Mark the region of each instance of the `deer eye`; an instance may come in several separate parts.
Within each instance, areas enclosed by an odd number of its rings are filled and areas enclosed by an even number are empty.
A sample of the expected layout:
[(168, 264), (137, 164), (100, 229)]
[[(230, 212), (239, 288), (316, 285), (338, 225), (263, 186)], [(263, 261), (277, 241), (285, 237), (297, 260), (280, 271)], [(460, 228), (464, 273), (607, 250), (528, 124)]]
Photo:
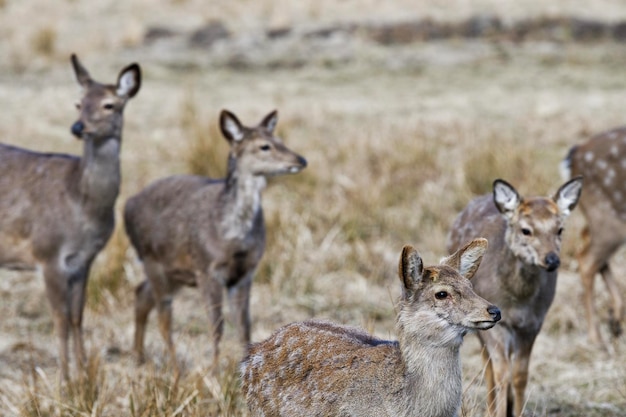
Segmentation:
[(260, 150), (265, 151), (269, 151), (271, 148), (271, 146), (267, 144), (263, 145), (262, 144), (259, 148)]
[(532, 233), (530, 229), (526, 228), (522, 228), (521, 230), (523, 235), (528, 236), (530, 236)]
[(103, 105), (103, 108), (108, 110), (112, 110), (114, 107), (115, 106), (111, 103), (107, 103)]
[(559, 236), (561, 236), (563, 231), (563, 228), (562, 227), (558, 229), (557, 234)]
[(435, 294), (436, 299), (440, 299), (438, 300), (444, 299), (448, 297), (448, 293), (445, 291), (440, 291)]

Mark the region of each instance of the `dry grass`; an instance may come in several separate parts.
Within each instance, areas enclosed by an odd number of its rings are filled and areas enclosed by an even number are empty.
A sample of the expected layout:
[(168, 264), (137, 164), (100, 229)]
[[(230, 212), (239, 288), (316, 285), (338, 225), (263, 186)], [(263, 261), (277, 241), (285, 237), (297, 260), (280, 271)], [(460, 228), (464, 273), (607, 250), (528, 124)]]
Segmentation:
[[(306, 157), (310, 166), (299, 175), (272, 179), (263, 199), (269, 234), (266, 253), (258, 271), (252, 296), (253, 340), (265, 339), (277, 326), (314, 316), (362, 326), (382, 337), (393, 337), (393, 302), (399, 291), (395, 269), (402, 245), (413, 243), (430, 264), (444, 255), (447, 230), (456, 215), (475, 194), (488, 192), (495, 177), (510, 181), (523, 194), (552, 194), (561, 183), (557, 165), (570, 146), (590, 134), (622, 123), (626, 101), (622, 45), (607, 43), (589, 45), (536, 43), (518, 45), (459, 40), (388, 47), (339, 38), (292, 45), (237, 38), (226, 49), (192, 50), (178, 44), (151, 49), (140, 42), (148, 26), (176, 22), (177, 29), (188, 30), (222, 16), (235, 34), (258, 33), (259, 28), (295, 25), (314, 26), (338, 19), (394, 19), (411, 14), (454, 19), (480, 12), (494, 12), (511, 19), (521, 16), (588, 13), (595, 17), (613, 20), (626, 16), (624, 4), (614, 1), (586, 3), (564, 0), (558, 2), (458, 1), (444, 11), (438, 2), (308, 1), (278, 7), (270, 2), (215, 2), (211, 8), (196, 0), (166, 0), (148, 10), (145, 2), (59, 2), (0, 2), (0, 35), (8, 41), (0, 44), (0, 106), (1, 141), (39, 150), (78, 153), (80, 145), (67, 132), (76, 116), (72, 106), (77, 94), (67, 57), (75, 50), (97, 80), (112, 82), (121, 66), (138, 59), (144, 71), (143, 88), (127, 109), (122, 158), (124, 176), (117, 217), (127, 197), (157, 178), (183, 172), (222, 177), (228, 149), (216, 126), (220, 109), (233, 110), (245, 124), (254, 124), (275, 107), (279, 110), (278, 132), (289, 146)], [(85, 376), (62, 388), (58, 385), (57, 347), (40, 277), (0, 270), (0, 415), (39, 416), (154, 416), (247, 415), (239, 392), (236, 366), (243, 353), (228, 322), (219, 365), (211, 363), (206, 316), (197, 290), (183, 290), (174, 302), (174, 332), (183, 374), (177, 381), (167, 367), (167, 352), (152, 318), (147, 335), (147, 365), (137, 366), (130, 351), (133, 329), (133, 289), (144, 277), (119, 223), (115, 234), (92, 268), (84, 328), (91, 358)], [(616, 355), (603, 354), (587, 344), (573, 255), (582, 221), (576, 212), (568, 226), (557, 296), (533, 355), (526, 417), (626, 416), (626, 347), (623, 339), (615, 343)], [(485, 396), (477, 338), (469, 335), (463, 348), (465, 390), (463, 417), (482, 416)], [(249, 66), (237, 71), (214, 63), (231, 49), (244, 54)], [(293, 54), (320, 56), (298, 70), (266, 63), (292, 59)], [(622, 251), (613, 262), (618, 277), (626, 268)], [(606, 293), (598, 291), (600, 313), (605, 317)], [(28, 27), (18, 24), (38, 6)]]

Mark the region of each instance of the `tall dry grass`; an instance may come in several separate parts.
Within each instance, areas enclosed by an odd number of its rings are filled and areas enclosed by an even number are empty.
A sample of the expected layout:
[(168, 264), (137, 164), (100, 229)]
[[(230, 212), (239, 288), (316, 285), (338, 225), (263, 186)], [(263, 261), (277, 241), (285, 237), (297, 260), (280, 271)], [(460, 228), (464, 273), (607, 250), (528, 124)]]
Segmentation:
[[(265, 27), (324, 24), (338, 17), (393, 19), (411, 13), (453, 18), (491, 9), (510, 17), (582, 10), (580, 2), (455, 2), (450, 16), (435, 2), (420, 3), (357, 1), (295, 2), (284, 8), (265, 2), (218, 2), (209, 7), (195, 0), (165, 1), (147, 10), (144, 2), (109, 3), (69, 2), (0, 2), (0, 54), (7, 58), (0, 63), (0, 140), (39, 150), (78, 153), (80, 145), (67, 132), (75, 117), (72, 104), (77, 91), (66, 56), (77, 51), (96, 79), (109, 80), (123, 64), (140, 59), (144, 74), (142, 90), (127, 110), (122, 156), (123, 180), (115, 234), (92, 268), (84, 327), (90, 354), (86, 373), (64, 387), (58, 383), (56, 340), (39, 276), (0, 271), (0, 415), (35, 416), (162, 416), (247, 415), (238, 387), (236, 366), (243, 353), (228, 322), (219, 365), (211, 363), (206, 316), (197, 290), (183, 290), (174, 301), (174, 332), (183, 373), (178, 380), (167, 367), (167, 353), (153, 317), (147, 333), (148, 364), (137, 366), (132, 353), (134, 287), (145, 278), (124, 234), (119, 215), (126, 199), (157, 178), (181, 172), (222, 177), (228, 149), (216, 126), (219, 110), (227, 107), (250, 125), (276, 107), (279, 111), (278, 132), (287, 144), (309, 160), (308, 169), (297, 175), (272, 179), (262, 198), (268, 227), (267, 249), (256, 276), (252, 294), (253, 340), (261, 340), (282, 324), (315, 316), (360, 326), (382, 337), (393, 337), (394, 301), (399, 291), (395, 267), (400, 251), (406, 242), (416, 246), (427, 262), (436, 262), (444, 253), (447, 231), (455, 216), (475, 194), (489, 192), (494, 178), (509, 180), (522, 194), (552, 194), (562, 182), (557, 166), (569, 147), (594, 132), (623, 123), (626, 84), (620, 45), (482, 44), (458, 41), (384, 48), (360, 43), (340, 44), (352, 51), (351, 60), (322, 62), (298, 70), (261, 67), (237, 71), (193, 63), (209, 51), (160, 50), (158, 59), (144, 50), (140, 41), (147, 26), (175, 22), (180, 29), (190, 29), (216, 17), (218, 11), (243, 33)], [(611, 356), (587, 345), (574, 258), (582, 219), (577, 212), (568, 222), (557, 297), (533, 352), (526, 417), (626, 416), (624, 340), (614, 342), (617, 353)], [(462, 352), (465, 391), (462, 416), (483, 416), (485, 396), (478, 342), (469, 334)], [(620, 2), (604, 1), (586, 5), (594, 16), (616, 19), (626, 14)], [(616, 274), (626, 269), (622, 252), (614, 261)], [(597, 298), (603, 317), (606, 294), (599, 290)], [(19, 23), (32, 14), (27, 27)]]

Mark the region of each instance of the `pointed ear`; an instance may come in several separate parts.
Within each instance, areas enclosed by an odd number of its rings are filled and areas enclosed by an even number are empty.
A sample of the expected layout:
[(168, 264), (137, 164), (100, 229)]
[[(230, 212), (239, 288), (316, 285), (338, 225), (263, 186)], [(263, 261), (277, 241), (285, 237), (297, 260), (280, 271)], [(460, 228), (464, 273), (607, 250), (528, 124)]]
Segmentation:
[(462, 276), (468, 279), (472, 278), (479, 267), (485, 252), (486, 252), (488, 245), (487, 239), (481, 238), (476, 238), (468, 243), (453, 254), (446, 258), (442, 259), (440, 263), (448, 266), (459, 271)]
[(93, 81), (90, 76), (88, 72), (82, 65), (75, 54), (71, 54), (71, 61), (78, 83), (84, 88), (88, 87)]
[(399, 263), (399, 277), (403, 285), (403, 294), (406, 295), (413, 292), (419, 282), (422, 278), (423, 272), (423, 262), (417, 251), (412, 246), (406, 245), (402, 251)]
[(226, 139), (230, 142), (237, 142), (241, 141), (244, 137), (244, 129), (242, 125), (236, 116), (232, 113), (227, 110), (222, 110), (220, 117), (220, 126), (222, 133)]
[(260, 126), (265, 127), (269, 132), (273, 133), (277, 123), (278, 119), (278, 115), (277, 110), (274, 110), (266, 116), (265, 116), (263, 120), (261, 121)]
[(522, 199), (513, 186), (501, 179), (496, 179), (493, 184), (493, 194), (494, 202), (499, 211), (506, 217), (510, 218), (513, 213), (521, 203)]
[(571, 212), (576, 206), (581, 195), (583, 180), (581, 175), (570, 180), (561, 186), (553, 198), (562, 214), (568, 217)]
[(117, 83), (116, 94), (121, 97), (126, 97), (131, 98), (136, 95), (141, 85), (141, 71), (139, 65), (134, 63), (122, 69), (119, 75)]

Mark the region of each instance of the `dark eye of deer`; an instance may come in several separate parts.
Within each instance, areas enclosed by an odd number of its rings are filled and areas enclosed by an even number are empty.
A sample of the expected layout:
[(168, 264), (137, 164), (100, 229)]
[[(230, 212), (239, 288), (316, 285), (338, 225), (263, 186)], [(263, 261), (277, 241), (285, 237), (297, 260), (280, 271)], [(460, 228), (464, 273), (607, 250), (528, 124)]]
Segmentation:
[(448, 297), (448, 293), (445, 291), (440, 291), (435, 294), (435, 297), (440, 300)]
[(530, 236), (532, 233), (530, 229), (526, 228), (522, 228), (521, 230), (523, 235), (528, 236)]
[(109, 103), (103, 105), (104, 109), (111, 110), (114, 108), (113, 104)]
[(266, 145), (268, 144), (265, 145), (261, 145), (259, 149), (263, 151), (269, 151), (271, 149), (270, 145)]
[(561, 236), (563, 231), (563, 228), (559, 228), (557, 234), (559, 235), (557, 236)]

